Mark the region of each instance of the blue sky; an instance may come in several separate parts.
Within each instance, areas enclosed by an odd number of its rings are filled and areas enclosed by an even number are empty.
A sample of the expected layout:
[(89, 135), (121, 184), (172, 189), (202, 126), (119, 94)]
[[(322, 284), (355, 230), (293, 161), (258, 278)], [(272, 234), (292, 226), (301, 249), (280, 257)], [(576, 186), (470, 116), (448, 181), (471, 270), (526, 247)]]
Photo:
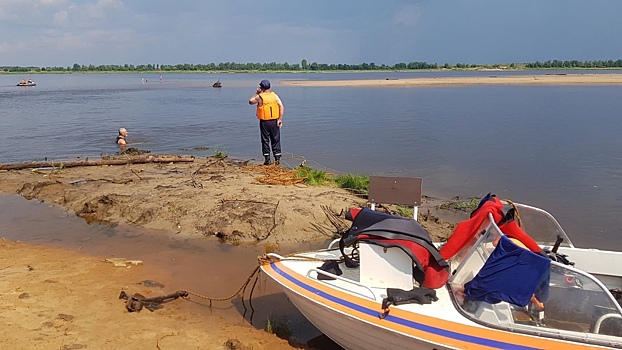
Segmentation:
[(0, 65), (39, 66), (68, 66), (74, 64), (156, 64), (246, 62), (279, 62), (298, 63), (305, 58), (308, 62), (357, 64), (363, 62), (389, 65), (419, 61), (442, 64), (471, 63), (479, 64), (554, 60), (616, 60), (622, 58), (622, 0), (515, 0), (385, 0), (381, 1), (351, 0), (280, 1), (200, 0), (0, 0)]

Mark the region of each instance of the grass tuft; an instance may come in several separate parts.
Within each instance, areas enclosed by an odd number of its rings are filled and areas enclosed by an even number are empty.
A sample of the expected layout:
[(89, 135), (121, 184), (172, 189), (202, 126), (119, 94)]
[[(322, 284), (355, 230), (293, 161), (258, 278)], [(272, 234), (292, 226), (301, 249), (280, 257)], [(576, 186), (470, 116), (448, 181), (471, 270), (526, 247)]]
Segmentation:
[(448, 209), (467, 212), (472, 211), (476, 209), (481, 199), (477, 198), (471, 198), (470, 200), (466, 201), (459, 201), (459, 200), (452, 202), (448, 202), (440, 204), (439, 208), (442, 209)]
[(333, 179), (325, 171), (313, 169), (309, 167), (305, 166), (300, 166), (296, 168), (297, 173), (296, 176), (298, 178), (305, 178), (304, 183), (310, 186), (321, 186), (333, 183)]
[(293, 333), (292, 332), (287, 325), (287, 321), (283, 318), (278, 317), (274, 316), (268, 316), (267, 321), (265, 328), (265, 331), (269, 333), (274, 334), (282, 339), (289, 339)]
[(414, 216), (414, 208), (413, 208), (406, 206), (400, 205), (396, 207), (396, 211), (395, 209), (397, 215), (408, 218), (413, 218)]
[(220, 159), (224, 159), (228, 157), (228, 153), (225, 149), (218, 146), (216, 146), (214, 153), (214, 157)]
[(360, 195), (367, 195), (369, 192), (369, 176), (361, 174), (343, 174), (336, 176), (335, 181), (339, 187), (343, 188)]

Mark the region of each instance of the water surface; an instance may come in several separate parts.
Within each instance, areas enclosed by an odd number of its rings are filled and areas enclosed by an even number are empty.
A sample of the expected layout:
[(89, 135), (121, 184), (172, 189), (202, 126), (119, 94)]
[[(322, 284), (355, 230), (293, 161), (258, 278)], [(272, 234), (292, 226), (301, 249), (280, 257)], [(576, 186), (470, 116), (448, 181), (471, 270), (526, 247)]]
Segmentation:
[[(618, 135), (622, 127), (622, 86), (534, 86), (368, 87), (308, 87), (279, 85), (279, 81), (290, 79), (395, 79), (416, 77), (524, 74), (515, 72), (430, 72), (411, 73), (384, 72), (378, 73), (294, 74), (164, 74), (163, 82), (159, 83), (159, 74), (95, 74), (29, 75), (38, 85), (31, 88), (14, 86), (21, 76), (0, 75), (0, 162), (96, 157), (118, 151), (114, 141), (117, 129), (122, 126), (129, 129), (131, 146), (159, 153), (179, 153), (200, 156), (213, 155), (217, 148), (239, 158), (261, 159), (258, 126), (253, 107), (246, 103), (261, 79), (269, 78), (286, 107), (282, 137), (285, 164), (296, 165), (304, 157), (309, 165), (335, 172), (341, 172), (424, 177), (424, 194), (446, 198), (480, 196), (492, 191), (501, 197), (545, 208), (557, 217), (577, 245), (622, 250), (622, 185), (619, 178), (622, 171), (622, 139)], [(224, 88), (218, 89), (210, 87), (219, 78)], [(544, 71), (528, 74), (552, 74)], [(141, 77), (147, 78), (147, 83), (141, 84)]]

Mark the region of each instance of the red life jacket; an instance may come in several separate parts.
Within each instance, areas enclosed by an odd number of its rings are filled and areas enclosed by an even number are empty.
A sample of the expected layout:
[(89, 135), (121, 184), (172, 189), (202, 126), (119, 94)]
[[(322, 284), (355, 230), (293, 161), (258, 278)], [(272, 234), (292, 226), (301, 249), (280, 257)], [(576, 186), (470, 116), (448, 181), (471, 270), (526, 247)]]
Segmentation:
[(450, 259), (463, 249), (477, 234), (489, 224), (488, 219), (488, 215), (490, 212), (502, 232), (509, 237), (516, 239), (525, 245), (529, 250), (535, 253), (540, 253), (542, 249), (517, 223), (514, 218), (514, 209), (510, 209), (506, 215), (503, 214), (503, 203), (494, 194), (490, 194), (483, 198), (478, 208), (472, 212), (470, 219), (460, 222), (457, 226), (445, 245), (440, 250), (441, 254), (444, 259)]
[[(349, 210), (346, 214), (347, 219), (354, 222), (350, 232), (353, 235), (341, 240), (349, 245), (359, 241), (386, 247), (397, 247), (409, 255), (415, 266), (413, 270), (413, 277), (424, 287), (436, 289), (445, 285), (449, 278), (449, 268), (447, 262), (442, 257), (431, 241), (428, 233), (414, 220), (397, 217), (365, 209), (365, 215), (363, 220), (354, 221), (363, 209), (356, 208)], [(384, 225), (387, 219), (392, 223)]]
[(466, 246), (477, 233), (481, 231), (488, 218), (488, 214), (491, 213), (496, 223), (503, 218), (503, 204), (495, 195), (489, 195), (483, 199), (478, 208), (472, 212), (470, 219), (460, 222), (456, 227), (453, 233), (448, 239), (445, 245), (440, 250), (442, 257), (447, 260), (453, 257)]

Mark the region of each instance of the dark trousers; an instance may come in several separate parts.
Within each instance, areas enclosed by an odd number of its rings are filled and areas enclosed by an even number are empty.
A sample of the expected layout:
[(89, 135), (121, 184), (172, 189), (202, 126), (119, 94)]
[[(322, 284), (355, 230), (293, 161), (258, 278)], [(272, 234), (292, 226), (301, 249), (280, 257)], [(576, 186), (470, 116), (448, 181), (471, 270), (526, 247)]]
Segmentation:
[(280, 134), (280, 129), (277, 124), (278, 119), (273, 119), (271, 120), (260, 120), (259, 127), (260, 127), (262, 150), (263, 155), (267, 158), (270, 157), (270, 144), (271, 146), (273, 154), (276, 160), (281, 157)]

